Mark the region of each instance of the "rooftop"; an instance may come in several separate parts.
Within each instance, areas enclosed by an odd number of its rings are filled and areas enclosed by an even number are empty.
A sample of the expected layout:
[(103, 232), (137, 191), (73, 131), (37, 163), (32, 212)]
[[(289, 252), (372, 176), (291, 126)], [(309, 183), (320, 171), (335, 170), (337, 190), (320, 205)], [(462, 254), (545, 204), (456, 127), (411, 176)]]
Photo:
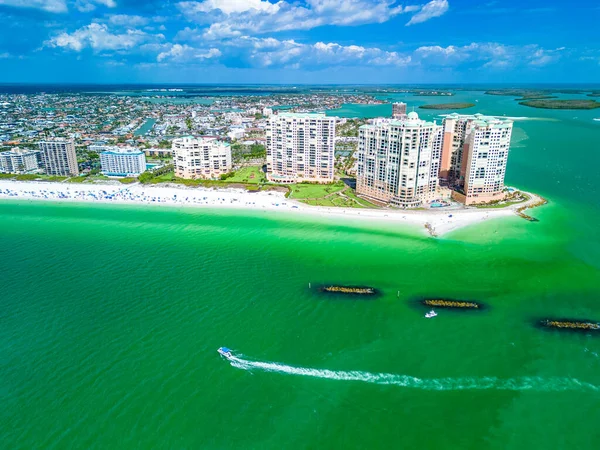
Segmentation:
[[(330, 117), (323, 113), (295, 113), (281, 112), (276, 115), (271, 117), (284, 117), (295, 118), (316, 119), (320, 119)], [(330, 118), (334, 119), (334, 116)]]
[(101, 152), (101, 154), (110, 155), (121, 155), (125, 154), (136, 155), (144, 154), (144, 152), (136, 148), (130, 147), (114, 147), (109, 150), (108, 150)]
[(453, 114), (446, 115), (445, 118), (454, 119), (461, 119), (466, 120), (470, 119), (475, 121), (479, 124), (497, 124), (501, 123), (506, 124), (514, 122), (510, 119), (496, 116), (486, 116), (480, 113), (474, 114), (465, 114), (451, 113)]

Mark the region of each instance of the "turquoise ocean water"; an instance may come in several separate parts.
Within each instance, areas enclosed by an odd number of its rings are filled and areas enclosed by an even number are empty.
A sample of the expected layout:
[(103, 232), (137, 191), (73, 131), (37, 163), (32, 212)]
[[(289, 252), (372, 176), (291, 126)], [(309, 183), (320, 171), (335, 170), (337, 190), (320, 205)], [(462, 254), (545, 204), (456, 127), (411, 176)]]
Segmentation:
[[(600, 320), (600, 211), (596, 169), (600, 164), (600, 125), (593, 111), (546, 111), (519, 106), (511, 97), (494, 97), (475, 92), (461, 92), (447, 101), (479, 101), (468, 111), (527, 118), (516, 122), (506, 182), (548, 197), (550, 204), (533, 212), (541, 221), (533, 224), (516, 217), (487, 222), (433, 240), (417, 229), (249, 212), (15, 202), (0, 202), (0, 251), (2, 290), (0, 305), (0, 429), (3, 448), (453, 448), (470, 449), (596, 448), (600, 439), (600, 336), (542, 331), (534, 326), (537, 319), (549, 316)], [(483, 301), (486, 310), (465, 314), (442, 311), (431, 321), (414, 300), (425, 295)], [(314, 287), (324, 282), (373, 285), (382, 291), (381, 297), (369, 301), (321, 297)], [(237, 359), (230, 364), (215, 352), (222, 344), (233, 349)], [(439, 99), (395, 96), (414, 105)], [(440, 120), (436, 111), (417, 110), (423, 118)], [(361, 115), (361, 107), (346, 105), (343, 109)]]

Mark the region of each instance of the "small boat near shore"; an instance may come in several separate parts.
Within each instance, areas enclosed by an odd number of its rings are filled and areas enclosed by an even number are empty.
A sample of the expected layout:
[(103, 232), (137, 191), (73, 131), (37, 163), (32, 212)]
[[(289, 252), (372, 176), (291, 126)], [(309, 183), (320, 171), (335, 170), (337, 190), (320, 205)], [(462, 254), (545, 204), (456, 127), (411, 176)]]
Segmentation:
[(429, 311), (429, 312), (425, 314), (425, 318), (432, 318), (437, 316), (437, 313), (433, 310)]

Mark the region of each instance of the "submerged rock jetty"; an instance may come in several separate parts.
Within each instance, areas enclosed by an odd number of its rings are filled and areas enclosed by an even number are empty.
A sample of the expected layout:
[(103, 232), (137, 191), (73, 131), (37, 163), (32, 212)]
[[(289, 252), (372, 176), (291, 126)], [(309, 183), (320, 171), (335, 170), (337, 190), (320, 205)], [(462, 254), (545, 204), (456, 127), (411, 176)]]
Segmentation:
[(378, 290), (372, 287), (364, 286), (354, 286), (332, 285), (324, 285), (319, 288), (320, 293), (321, 292), (333, 294), (358, 295), (365, 296), (373, 296), (378, 294)]
[(442, 299), (426, 299), (421, 302), (424, 306), (433, 307), (443, 308), (460, 309), (480, 309), (484, 306), (479, 303), (471, 301), (454, 300)]
[(560, 329), (582, 331), (600, 331), (600, 324), (596, 322), (583, 320), (558, 319), (544, 319), (539, 322), (542, 327), (556, 329)]

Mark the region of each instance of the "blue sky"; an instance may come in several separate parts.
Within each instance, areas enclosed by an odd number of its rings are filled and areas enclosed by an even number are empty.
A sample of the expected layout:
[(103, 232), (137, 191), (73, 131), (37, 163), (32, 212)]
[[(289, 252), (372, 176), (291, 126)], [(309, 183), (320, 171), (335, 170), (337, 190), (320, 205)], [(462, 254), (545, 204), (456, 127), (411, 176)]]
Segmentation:
[(567, 2), (563, 0), (432, 0), (399, 2), (391, 0), (204, 0), (197, 1), (148, 0), (0, 0), (0, 82), (200, 83), (506, 83), (552, 82), (571, 83), (600, 81), (600, 2), (589, 0)]

